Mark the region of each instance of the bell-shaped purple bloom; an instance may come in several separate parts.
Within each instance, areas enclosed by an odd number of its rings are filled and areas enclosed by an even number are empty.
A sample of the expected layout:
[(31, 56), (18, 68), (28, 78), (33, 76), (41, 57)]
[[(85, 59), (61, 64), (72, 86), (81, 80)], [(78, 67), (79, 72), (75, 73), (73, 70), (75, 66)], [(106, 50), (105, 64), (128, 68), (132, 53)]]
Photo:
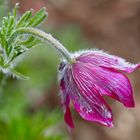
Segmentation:
[(70, 64), (65, 61), (61, 63), (59, 68), (60, 74), (61, 99), (61, 101), (64, 111), (64, 119), (70, 128), (75, 128), (71, 117), (71, 113), (69, 107), (70, 101), (72, 101), (75, 109), (80, 115), (80, 116), (86, 120), (96, 122), (109, 127), (113, 127), (113, 121), (112, 112), (110, 108), (106, 102), (103, 97), (105, 96), (109, 96), (120, 102), (127, 107), (134, 107), (135, 105), (134, 103), (132, 87), (130, 82), (126, 75), (122, 72), (130, 73), (140, 67), (140, 64), (131, 64), (127, 62), (123, 59), (119, 57), (108, 54), (98, 50), (92, 50), (88, 51), (84, 51), (77, 53), (73, 54), (74, 62)]

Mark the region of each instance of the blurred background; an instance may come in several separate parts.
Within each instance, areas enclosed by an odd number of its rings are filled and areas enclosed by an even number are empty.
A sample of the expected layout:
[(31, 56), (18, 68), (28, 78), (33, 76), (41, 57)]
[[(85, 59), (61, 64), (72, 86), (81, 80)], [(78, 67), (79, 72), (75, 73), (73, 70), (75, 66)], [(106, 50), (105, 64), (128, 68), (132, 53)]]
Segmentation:
[[(74, 110), (73, 115), (76, 127), (70, 134), (63, 120), (63, 112), (60, 104), (59, 89), (57, 81), (57, 70), (59, 62), (59, 58), (55, 51), (49, 46), (45, 47), (47, 44), (41, 44), (40, 46), (32, 48), (20, 63), (17, 69), (31, 78), (28, 81), (12, 79), (8, 79), (3, 91), (3, 94), (0, 94), (0, 140), (103, 140), (140, 140), (140, 70), (128, 76), (132, 81), (135, 97), (136, 107), (132, 109), (126, 109), (124, 106), (117, 102), (107, 98), (113, 110), (115, 127), (111, 129), (100, 125), (83, 120)], [(0, 0), (0, 21), (14, 6), (16, 2), (20, 2), (20, 8), (19, 15), (27, 10), (32, 9), (36, 11), (45, 6), (49, 15), (47, 20), (40, 28), (51, 33), (70, 51), (74, 51), (82, 49), (95, 48), (103, 49), (108, 52), (125, 58), (129, 61), (135, 63), (140, 62), (140, 0), (63, 0)]]

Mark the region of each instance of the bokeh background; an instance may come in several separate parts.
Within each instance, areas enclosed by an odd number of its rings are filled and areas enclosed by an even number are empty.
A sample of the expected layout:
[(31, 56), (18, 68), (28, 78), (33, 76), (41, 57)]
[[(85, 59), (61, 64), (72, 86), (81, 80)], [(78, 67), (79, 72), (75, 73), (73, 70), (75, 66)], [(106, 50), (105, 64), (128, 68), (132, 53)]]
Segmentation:
[[(111, 99), (107, 99), (113, 110), (115, 126), (112, 129), (101, 126), (95, 123), (88, 122), (84, 120), (73, 110), (73, 116), (76, 126), (76, 128), (69, 134), (63, 119), (63, 114), (60, 103), (59, 90), (57, 79), (57, 69), (60, 60), (56, 52), (49, 46), (45, 44), (41, 44), (40, 46), (34, 47), (28, 52), (18, 66), (17, 69), (31, 78), (27, 81), (12, 79), (8, 79), (4, 87), (3, 94), (0, 94), (0, 140), (103, 140), (140, 140), (140, 70), (130, 75), (129, 76), (133, 85), (135, 97), (136, 107), (132, 109), (127, 109), (119, 103)], [(97, 48), (102, 49), (113, 54), (126, 58), (129, 61), (135, 63), (140, 62), (140, 0), (8, 0), (0, 0), (0, 23), (3, 16), (5, 16), (14, 6), (16, 2), (20, 3), (19, 15), (27, 10), (32, 9), (36, 11), (45, 6), (49, 15), (47, 20), (40, 28), (48, 32), (52, 33), (55, 37), (59, 39), (62, 44), (72, 52), (80, 49)]]

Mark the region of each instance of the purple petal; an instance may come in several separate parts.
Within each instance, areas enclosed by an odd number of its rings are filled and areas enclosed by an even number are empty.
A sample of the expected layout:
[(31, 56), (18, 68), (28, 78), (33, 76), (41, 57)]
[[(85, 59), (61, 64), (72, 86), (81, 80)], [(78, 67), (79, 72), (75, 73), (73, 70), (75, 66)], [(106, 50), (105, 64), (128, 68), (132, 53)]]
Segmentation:
[[(88, 99), (85, 98), (82, 102), (85, 104), (83, 106), (81, 103), (74, 100), (73, 99), (74, 105), (74, 106), (76, 110), (80, 115), (82, 118), (88, 121), (91, 121), (96, 122), (102, 125), (109, 127), (113, 127), (113, 123), (112, 112), (110, 108), (104, 103), (104, 104), (103, 106), (103, 102), (101, 106), (99, 106), (95, 104), (94, 105), (94, 101), (93, 99), (92, 103), (88, 101)], [(86, 99), (87, 101), (85, 101)], [(87, 105), (89, 106), (86, 106)]]
[(124, 72), (131, 73), (140, 67), (140, 63), (138, 64), (132, 64), (128, 62), (127, 62), (123, 59), (117, 56), (110, 55), (102, 51), (96, 50), (92, 51), (86, 51), (81, 54), (77, 59), (77, 60), (85, 63), (89, 63), (97, 66), (109, 68), (122, 71)]
[(94, 94), (93, 89), (95, 90), (96, 89), (103, 97), (103, 95), (107, 95), (121, 102), (127, 107), (134, 107), (134, 102), (132, 88), (129, 79), (123, 74), (119, 72), (106, 68), (94, 66), (92, 64), (86, 63), (85, 64), (80, 62), (73, 65), (73, 71), (74, 77), (77, 83), (79, 84), (78, 87), (81, 86), (82, 90), (88, 91), (90, 92), (89, 95), (92, 94)]
[[(86, 89), (85, 90), (86, 86), (84, 83), (84, 81), (80, 81), (80, 83), (76, 83), (74, 80), (72, 73), (73, 72), (69, 69), (68, 68), (64, 76), (64, 79), (66, 86), (67, 87), (65, 92), (68, 93), (70, 98), (73, 102), (75, 108), (78, 113), (85, 119), (89, 121), (94, 121), (106, 126), (111, 127), (113, 126), (112, 119), (112, 112), (108, 105), (105, 102), (103, 98), (98, 92), (96, 89), (92, 89), (92, 91), (88, 90), (90, 89)], [(82, 85), (79, 84), (82, 83)]]
[(66, 93), (66, 89), (65, 84), (63, 80), (63, 78), (60, 83), (61, 91), (61, 103), (63, 107), (64, 115), (64, 119), (66, 123), (70, 128), (74, 128), (74, 125), (71, 114), (69, 107), (70, 101), (69, 97)]
[(64, 119), (67, 124), (70, 128), (74, 128), (75, 127), (72, 119), (71, 114), (69, 107), (66, 109), (66, 111), (64, 115)]

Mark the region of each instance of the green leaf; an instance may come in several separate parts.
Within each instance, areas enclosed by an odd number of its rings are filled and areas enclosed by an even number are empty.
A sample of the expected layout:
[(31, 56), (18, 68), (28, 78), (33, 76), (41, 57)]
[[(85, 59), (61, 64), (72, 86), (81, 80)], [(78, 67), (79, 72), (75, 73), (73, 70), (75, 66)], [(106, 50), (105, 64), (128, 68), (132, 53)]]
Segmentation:
[(4, 64), (4, 60), (2, 56), (0, 56), (0, 66), (3, 66)]
[(34, 45), (41, 43), (39, 42), (41, 41), (36, 38), (32, 36), (31, 35), (28, 39), (20, 43), (22, 45), (26, 46), (27, 48), (31, 48), (32, 46), (36, 46)]
[(29, 77), (26, 76), (17, 71), (13, 69), (9, 68), (9, 69), (11, 72), (12, 76), (18, 79), (27, 80), (29, 80)]
[(16, 3), (15, 8), (14, 6), (13, 13), (14, 19), (18, 18), (17, 17), (17, 12), (19, 8), (19, 3)]
[[(2, 26), (0, 29), (0, 43), (3, 53), (1, 56), (1, 59), (0, 66), (5, 66), (7, 63), (12, 65), (13, 62), (14, 64), (14, 59), (27, 51), (32, 47), (40, 44), (40, 41), (36, 38), (30, 35), (19, 35), (18, 33), (13, 36), (12, 35), (14, 31), (20, 28), (25, 27), (36, 27), (40, 25), (45, 19), (47, 17), (47, 13), (45, 8), (43, 8), (33, 15), (32, 14), (32, 10), (26, 12), (19, 18), (17, 14), (19, 8), (19, 4), (16, 4), (15, 7), (12, 12), (9, 13), (8, 16), (3, 18), (2, 22)], [(13, 71), (13, 75), (16, 77), (20, 77), (23, 79), (25, 78), (26, 80), (26, 77), (22, 76), (23, 75), (16, 71), (10, 70)]]
[(14, 24), (14, 19), (12, 15), (11, 17), (10, 15), (9, 20), (7, 27), (7, 35), (9, 35), (13, 28), (15, 23)]
[(34, 18), (33, 16), (29, 23), (28, 26), (33, 27), (35, 27), (39, 25), (47, 16), (46, 8), (45, 7), (43, 8), (38, 12), (34, 15)]
[(28, 26), (27, 25), (28, 20), (30, 20), (31, 15), (32, 17), (32, 12), (30, 11), (26, 11), (28, 12), (25, 12), (18, 22), (15, 28), (24, 27)]

